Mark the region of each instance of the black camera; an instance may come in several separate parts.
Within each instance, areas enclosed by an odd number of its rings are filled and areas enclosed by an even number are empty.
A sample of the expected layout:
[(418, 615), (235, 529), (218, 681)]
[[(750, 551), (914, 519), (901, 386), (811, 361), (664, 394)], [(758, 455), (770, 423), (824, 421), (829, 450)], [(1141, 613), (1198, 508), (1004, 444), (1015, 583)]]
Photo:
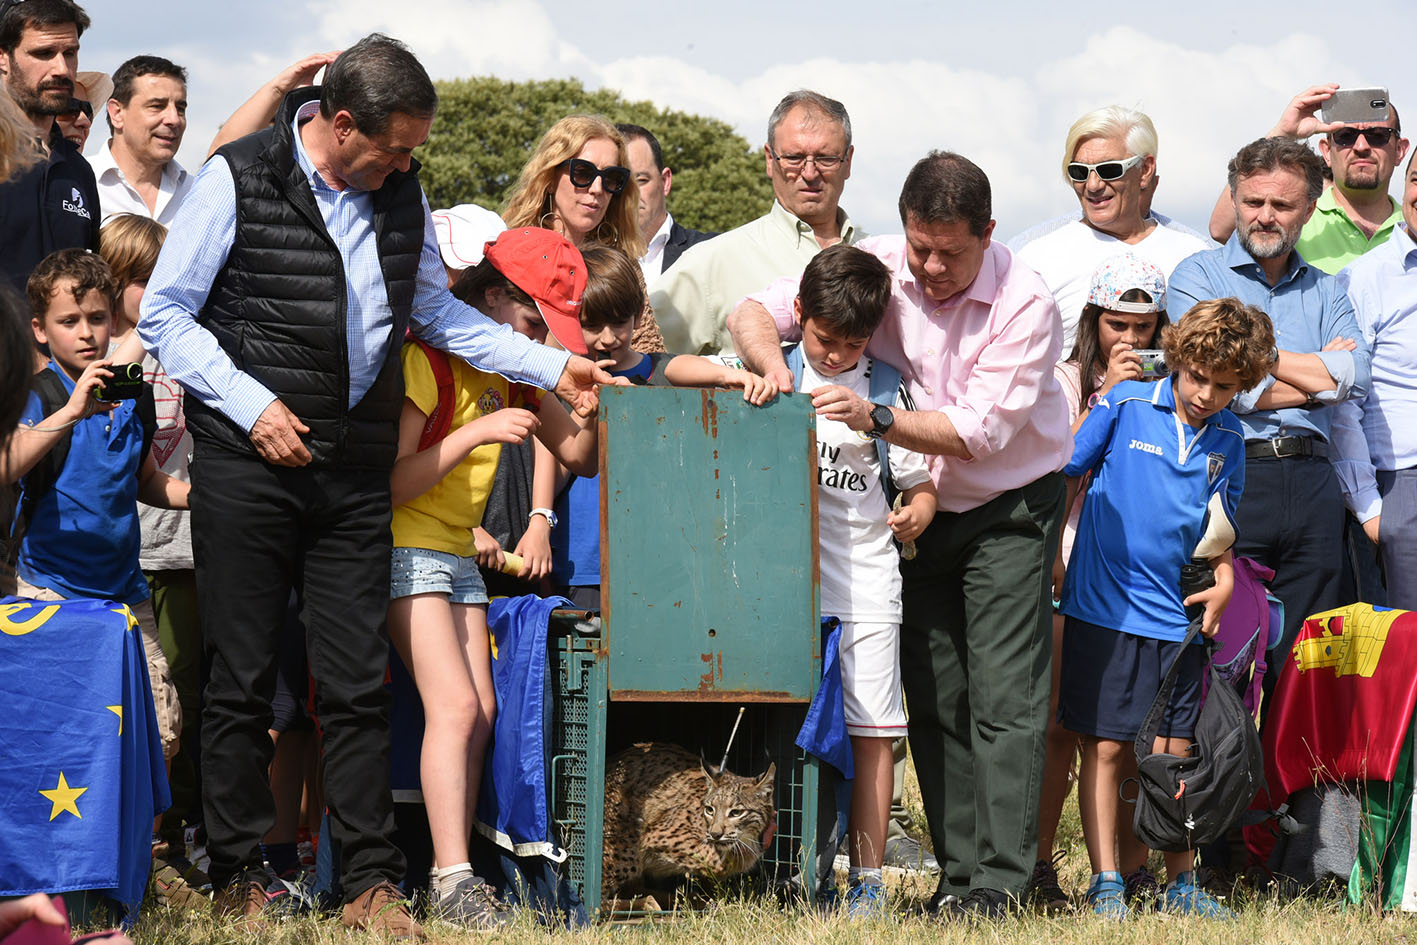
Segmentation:
[(109, 366), (114, 376), (96, 390), (94, 395), (97, 400), (107, 402), (114, 402), (139, 399), (145, 387), (142, 363), (134, 362), (126, 364)]
[[(1192, 558), (1189, 563), (1182, 566), (1180, 573), (1180, 591), (1183, 600), (1190, 596), (1215, 586), (1216, 582), (1213, 568), (1207, 560), (1202, 558)], [(1204, 614), (1204, 605), (1192, 604), (1186, 607), (1187, 618), (1192, 621)]]

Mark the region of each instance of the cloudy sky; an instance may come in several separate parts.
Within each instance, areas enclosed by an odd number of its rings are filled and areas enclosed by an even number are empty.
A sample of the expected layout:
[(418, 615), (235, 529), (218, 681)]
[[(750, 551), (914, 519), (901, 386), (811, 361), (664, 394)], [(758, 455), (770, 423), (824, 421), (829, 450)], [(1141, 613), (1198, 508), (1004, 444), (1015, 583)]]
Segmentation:
[(1009, 2), (963, 4), (920, 0), (778, 3), (755, 0), (649, 4), (614, 0), (206, 0), (87, 0), (94, 26), (83, 38), (80, 68), (110, 70), (133, 53), (161, 53), (190, 68), (190, 124), (180, 161), (195, 170), (220, 122), (263, 81), (305, 53), (340, 47), (371, 31), (382, 30), (409, 43), (435, 79), (491, 74), (513, 80), (575, 76), (589, 87), (612, 87), (631, 98), (722, 118), (760, 147), (770, 107), (791, 88), (812, 87), (842, 100), (852, 115), (857, 156), (843, 202), (855, 218), (876, 233), (899, 230), (894, 205), (906, 169), (932, 147), (958, 150), (982, 165), (992, 181), (999, 236), (1078, 206), (1059, 169), (1065, 129), (1084, 110), (1118, 102), (1150, 113), (1160, 135), (1158, 209), (1203, 229), (1231, 153), (1272, 126), (1292, 94), (1315, 82), (1386, 86), (1407, 116), (1417, 116), (1417, 88), (1408, 51), (1417, 29), (1417, 5), (1408, 0), (1368, 0), (1357, 7), (1306, 0), (1259, 4), (1197, 0), (1179, 4)]

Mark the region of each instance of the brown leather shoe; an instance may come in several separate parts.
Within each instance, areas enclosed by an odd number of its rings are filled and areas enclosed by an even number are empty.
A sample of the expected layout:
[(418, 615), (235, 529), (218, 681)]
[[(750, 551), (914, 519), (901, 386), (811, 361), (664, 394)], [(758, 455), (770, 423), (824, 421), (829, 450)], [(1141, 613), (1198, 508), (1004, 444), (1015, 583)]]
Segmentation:
[(408, 902), (399, 888), (384, 880), (362, 893), (344, 906), (342, 920), (344, 926), (353, 929), (363, 929), (395, 939), (407, 939), (422, 940), (425, 934), (410, 913)]
[(213, 898), (213, 909), (218, 918), (234, 918), (237, 928), (253, 932), (262, 930), (266, 924), (267, 895), (265, 886), (256, 879), (240, 879), (216, 891)]

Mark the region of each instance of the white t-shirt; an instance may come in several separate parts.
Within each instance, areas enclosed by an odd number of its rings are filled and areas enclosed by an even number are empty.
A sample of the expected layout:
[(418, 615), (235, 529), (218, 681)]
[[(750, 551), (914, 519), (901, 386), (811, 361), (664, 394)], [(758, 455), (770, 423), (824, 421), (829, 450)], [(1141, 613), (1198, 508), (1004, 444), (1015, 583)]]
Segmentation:
[[(1026, 244), (1016, 252), (1016, 258), (1040, 274), (1053, 296), (1061, 314), (1064, 333), (1062, 355), (1064, 359), (1071, 353), (1082, 308), (1087, 300), (1093, 274), (1109, 258), (1129, 251), (1154, 264), (1169, 278), (1177, 263), (1193, 254), (1210, 248), (1204, 241), (1191, 234), (1158, 224), (1147, 237), (1135, 244), (1129, 244), (1075, 220)], [(1178, 321), (1183, 312), (1168, 313), (1172, 322)]]
[[(902, 618), (899, 554), (886, 521), (889, 512), (884, 493), (876, 443), (839, 421), (817, 417), (819, 543), (821, 612), (844, 620), (898, 623)], [(869, 399), (871, 359), (864, 356), (853, 370), (828, 378), (818, 375), (804, 359), (800, 390), (805, 393), (825, 384), (840, 384)], [(892, 445), (887, 452), (895, 488), (902, 492), (931, 478), (924, 456)], [(905, 407), (904, 395), (898, 390), (894, 406)]]

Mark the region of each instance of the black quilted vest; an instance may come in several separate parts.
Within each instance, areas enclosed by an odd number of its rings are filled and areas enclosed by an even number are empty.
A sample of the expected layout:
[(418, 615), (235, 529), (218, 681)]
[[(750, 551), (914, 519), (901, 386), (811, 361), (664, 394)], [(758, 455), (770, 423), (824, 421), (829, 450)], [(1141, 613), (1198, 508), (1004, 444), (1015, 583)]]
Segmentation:
[[(311, 429), (303, 438), (315, 464), (391, 469), (397, 450), (397, 430), (404, 390), (400, 352), (412, 305), (425, 224), (416, 161), (408, 173), (393, 172), (373, 195), (375, 240), (394, 321), (378, 378), (355, 406), (348, 408), (349, 375), (346, 336), (346, 284), (342, 258), (320, 215), (310, 187), (293, 154), (292, 123), (301, 104), (320, 98), (318, 86), (289, 93), (271, 127), (228, 144), (216, 153), (230, 165), (235, 184), (237, 221), (233, 246), (197, 320), (213, 334), (237, 367), (262, 383)], [(248, 434), (225, 416), (189, 395), (185, 400), (187, 422), (194, 435), (240, 452), (255, 453)]]

